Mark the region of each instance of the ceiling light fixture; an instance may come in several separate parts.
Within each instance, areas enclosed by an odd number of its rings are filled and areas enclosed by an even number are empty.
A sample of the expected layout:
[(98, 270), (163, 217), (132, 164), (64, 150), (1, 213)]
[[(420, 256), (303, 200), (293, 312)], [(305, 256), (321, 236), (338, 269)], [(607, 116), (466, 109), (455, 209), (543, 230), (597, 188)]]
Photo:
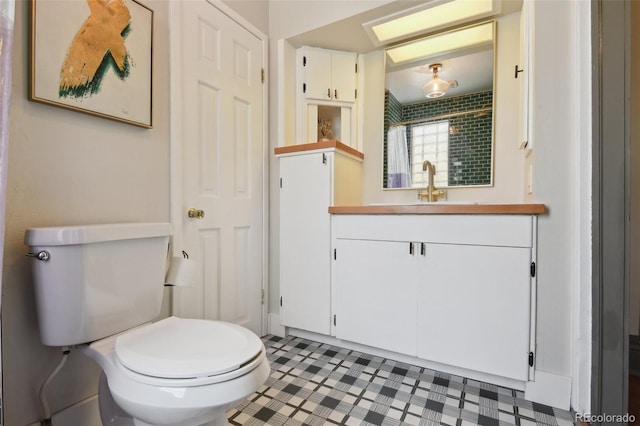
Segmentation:
[(429, 82), (423, 86), (423, 90), (424, 94), (427, 98), (437, 98), (442, 96), (446, 94), (450, 87), (450, 83), (446, 81), (439, 78), (438, 73), (442, 68), (442, 64), (437, 63), (429, 65), (429, 69), (433, 71), (433, 79)]

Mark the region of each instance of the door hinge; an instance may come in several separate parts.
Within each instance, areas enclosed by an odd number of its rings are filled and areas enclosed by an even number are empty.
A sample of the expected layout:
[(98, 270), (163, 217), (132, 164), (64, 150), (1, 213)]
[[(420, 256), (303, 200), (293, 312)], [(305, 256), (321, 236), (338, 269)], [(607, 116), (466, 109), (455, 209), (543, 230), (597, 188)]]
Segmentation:
[(264, 305), (264, 289), (262, 289), (261, 292), (261, 305)]
[(533, 352), (529, 352), (528, 357), (528, 363), (530, 367), (533, 367), (534, 365), (534, 354)]
[(326, 153), (323, 153), (322, 156), (322, 163), (326, 165), (327, 163), (327, 158)]
[(284, 179), (280, 178), (280, 183), (279, 181), (280, 186), (281, 190), (283, 186), (283, 180)]
[(336, 326), (336, 316), (334, 313), (333, 320), (333, 325)]
[(306, 66), (307, 61), (306, 56), (303, 56), (303, 66)]
[(359, 90), (355, 89), (355, 99), (357, 99), (358, 95), (358, 91)]
[(280, 307), (284, 306), (283, 305), (283, 299), (281, 295), (280, 300)]
[(359, 64), (355, 63), (355, 73), (358, 73), (358, 65)]
[(263, 67), (261, 70), (261, 81), (264, 85), (265, 79), (265, 71)]
[(334, 260), (337, 260), (337, 249), (334, 248), (334, 250), (333, 254)]
[(532, 278), (536, 276), (536, 264), (535, 262), (531, 262), (530, 269), (530, 274)]
[(303, 93), (306, 93), (306, 83), (303, 83)]

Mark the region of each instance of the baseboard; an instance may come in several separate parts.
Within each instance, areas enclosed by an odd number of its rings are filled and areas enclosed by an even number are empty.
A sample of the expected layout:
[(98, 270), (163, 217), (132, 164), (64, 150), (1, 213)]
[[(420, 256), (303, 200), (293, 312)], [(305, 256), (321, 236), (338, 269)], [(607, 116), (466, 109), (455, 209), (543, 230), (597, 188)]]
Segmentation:
[(566, 410), (570, 410), (571, 384), (571, 378), (567, 376), (563, 376), (539, 370), (535, 370), (535, 381), (526, 383), (524, 392), (526, 400), (539, 403)]
[[(93, 426), (103, 426), (100, 416), (99, 411), (98, 397), (96, 395), (71, 406), (52, 415), (52, 426), (68, 426), (72, 425)], [(29, 426), (41, 426), (41, 422), (36, 422)]]
[(640, 336), (630, 335), (629, 338), (629, 373), (635, 376), (640, 376)]
[(279, 314), (275, 313), (268, 313), (268, 333), (282, 338), (286, 337), (286, 332), (285, 327), (280, 324), (280, 319)]

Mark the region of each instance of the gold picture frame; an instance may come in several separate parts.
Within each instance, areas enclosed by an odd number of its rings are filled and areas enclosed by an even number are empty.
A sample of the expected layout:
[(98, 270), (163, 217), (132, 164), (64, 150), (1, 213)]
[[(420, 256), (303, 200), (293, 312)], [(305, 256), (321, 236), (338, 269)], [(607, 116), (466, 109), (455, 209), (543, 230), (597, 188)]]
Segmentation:
[(152, 67), (153, 11), (135, 0), (32, 0), (30, 84), (30, 100), (39, 102), (147, 128), (152, 128)]

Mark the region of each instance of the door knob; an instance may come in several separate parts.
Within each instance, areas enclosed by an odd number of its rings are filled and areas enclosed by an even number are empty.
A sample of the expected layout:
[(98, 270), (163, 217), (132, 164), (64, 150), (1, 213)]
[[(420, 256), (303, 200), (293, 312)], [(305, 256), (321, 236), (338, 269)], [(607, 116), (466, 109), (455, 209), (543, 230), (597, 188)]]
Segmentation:
[(189, 218), (202, 219), (204, 218), (205, 214), (204, 210), (192, 208), (191, 207), (188, 211), (188, 216)]

